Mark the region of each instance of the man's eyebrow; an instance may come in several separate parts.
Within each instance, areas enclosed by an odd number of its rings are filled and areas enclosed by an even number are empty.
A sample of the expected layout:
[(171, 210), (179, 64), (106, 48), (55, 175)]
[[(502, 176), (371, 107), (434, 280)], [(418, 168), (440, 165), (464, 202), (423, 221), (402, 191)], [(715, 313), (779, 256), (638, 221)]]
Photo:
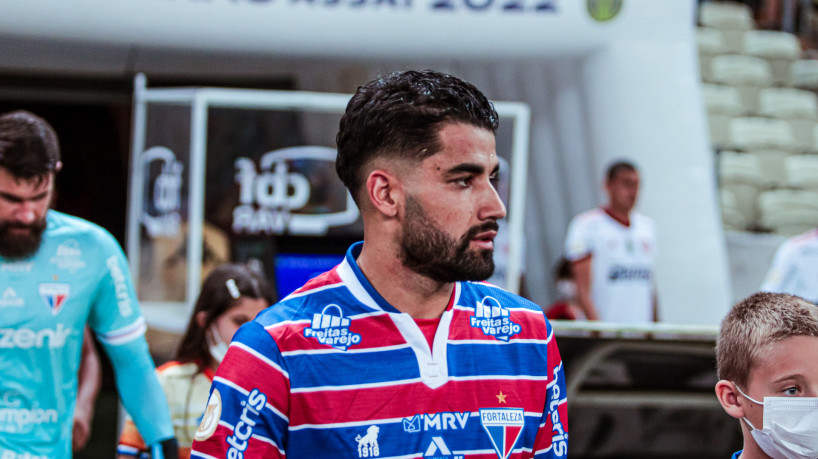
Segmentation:
[[(474, 163), (463, 163), (455, 166), (446, 171), (447, 175), (454, 175), (462, 173), (481, 174), (486, 170), (484, 166)], [(499, 165), (492, 170), (492, 174), (498, 171)]]
[(0, 197), (8, 201), (19, 203), (27, 201), (36, 201), (45, 198), (48, 194), (48, 190), (30, 197), (24, 197), (10, 193), (6, 192), (0, 191)]

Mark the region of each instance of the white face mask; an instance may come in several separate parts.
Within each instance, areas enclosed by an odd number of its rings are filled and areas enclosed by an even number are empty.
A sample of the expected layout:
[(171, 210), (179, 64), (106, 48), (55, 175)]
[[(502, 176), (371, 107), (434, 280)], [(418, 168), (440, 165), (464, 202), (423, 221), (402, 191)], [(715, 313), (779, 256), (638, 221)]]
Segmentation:
[(556, 286), (557, 294), (559, 299), (571, 299), (575, 298), (576, 294), (576, 287), (573, 281), (565, 280), (560, 280), (556, 282)]
[(209, 351), (211, 355), (217, 363), (221, 363), (228, 349), (228, 345), (222, 340), (214, 324), (205, 334), (205, 336)]
[(736, 385), (739, 392), (748, 399), (763, 406), (763, 430), (756, 429), (745, 416), (744, 420), (752, 429), (751, 434), (760, 448), (767, 454), (775, 459), (818, 459), (818, 397), (764, 397), (763, 403), (749, 397)]

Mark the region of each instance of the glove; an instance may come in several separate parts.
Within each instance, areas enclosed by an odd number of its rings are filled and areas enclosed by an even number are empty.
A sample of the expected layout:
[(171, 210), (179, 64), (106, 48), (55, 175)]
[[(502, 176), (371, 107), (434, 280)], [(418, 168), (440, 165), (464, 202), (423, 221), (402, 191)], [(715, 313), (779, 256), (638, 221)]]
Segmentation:
[(170, 438), (168, 439), (162, 440), (151, 445), (151, 459), (179, 459), (178, 448), (178, 444), (176, 438)]

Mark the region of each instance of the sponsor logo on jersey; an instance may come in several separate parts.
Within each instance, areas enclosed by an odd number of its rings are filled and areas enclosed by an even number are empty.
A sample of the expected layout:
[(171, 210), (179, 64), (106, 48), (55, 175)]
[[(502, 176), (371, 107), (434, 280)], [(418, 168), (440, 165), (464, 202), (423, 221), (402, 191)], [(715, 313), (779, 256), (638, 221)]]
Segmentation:
[(651, 279), (651, 268), (646, 266), (629, 266), (613, 265), (609, 272), (608, 278), (612, 281), (647, 281)]
[[(55, 409), (45, 409), (37, 408), (29, 409), (23, 407), (24, 399), (20, 393), (12, 390), (9, 390), (2, 393), (0, 397), (0, 432), (15, 433), (27, 432), (33, 430), (34, 426), (43, 424), (54, 423), (58, 422), (58, 415)], [(0, 455), (0, 459), (5, 456)]]
[[(325, 180), (324, 171), (331, 169), (337, 154), (335, 149), (317, 146), (300, 146), (267, 152), (260, 158), (258, 171), (253, 160), (245, 157), (238, 157), (235, 162), (236, 173), (235, 178), (240, 187), (239, 205), (234, 208), (232, 227), (234, 234), (298, 234), (318, 235), (325, 234), (329, 228), (353, 224), (358, 218), (358, 210), (351, 196), (339, 180)], [(324, 196), (347, 196), (344, 203), (327, 200)]]
[(552, 426), (552, 449), (555, 455), (560, 456), (567, 456), (568, 447), (567, 443), (568, 439), (568, 433), (564, 430), (558, 410), (561, 399), (561, 391), (559, 383), (560, 366), (553, 369), (554, 382), (548, 407), (550, 414)]
[(0, 307), (22, 307), (24, 304), (24, 299), (18, 296), (15, 290), (11, 287), (7, 287), (3, 292), (0, 298)]
[[(308, 338), (315, 338), (322, 344), (329, 345), (340, 350), (345, 351), (352, 345), (360, 343), (362, 338), (360, 334), (352, 332), (349, 328), (351, 323), (350, 319), (344, 318), (341, 308), (335, 304), (329, 304), (319, 313), (314, 314), (311, 322), (311, 326), (304, 329), (304, 336)], [(332, 311), (337, 311), (337, 315), (329, 313)]]
[(17, 261), (13, 262), (8, 262), (0, 263), (0, 272), (31, 272), (33, 267), (34, 263), (33, 261)]
[(220, 394), (218, 389), (214, 389), (209, 397), (207, 405), (200, 424), (193, 438), (198, 441), (203, 441), (209, 439), (215, 432), (218, 426), (222, 409), (222, 403)]
[(36, 331), (28, 328), (6, 328), (0, 329), (0, 348), (5, 349), (22, 349), (43, 348), (47, 347), (52, 349), (64, 347), (67, 339), (74, 331), (70, 328), (66, 329), (64, 325), (60, 323), (55, 329), (44, 328)]
[[(182, 218), (180, 214), (183, 164), (177, 160), (172, 150), (163, 146), (154, 146), (142, 153), (141, 158), (146, 185), (145, 190), (151, 199), (144, 200), (141, 221), (150, 237), (169, 237), (178, 235)], [(155, 162), (160, 166), (159, 170), (152, 166)]]
[(507, 459), (513, 450), (513, 448), (520, 436), (524, 425), (524, 410), (521, 408), (491, 408), (489, 409), (480, 409), (481, 424), (488, 435), (497, 454), (500, 459)]
[(58, 422), (58, 414), (56, 410), (52, 409), (42, 409), (0, 408), (0, 431), (10, 433), (21, 433), (30, 431), (37, 425), (56, 423)]
[(77, 241), (73, 239), (69, 239), (58, 245), (55, 255), (50, 258), (50, 263), (54, 264), (61, 269), (66, 269), (73, 273), (74, 272), (85, 267), (86, 263), (82, 259), (82, 252)]
[(39, 294), (46, 306), (50, 308), (52, 315), (57, 315), (62, 308), (70, 294), (70, 285), (65, 283), (41, 283), (38, 288)]
[(106, 265), (109, 269), (109, 273), (114, 283), (115, 293), (116, 296), (118, 309), (121, 316), (126, 317), (130, 316), (134, 312), (131, 303), (131, 297), (128, 286), (128, 283), (117, 256), (113, 255), (106, 260)]
[(470, 412), (440, 412), (442, 413), (422, 414), (416, 414), (413, 418), (403, 418), (403, 430), (408, 433), (412, 433), (431, 430), (436, 431), (465, 429), (470, 416)]
[(380, 453), (378, 442), (379, 426), (373, 425), (367, 428), (366, 434), (362, 435), (358, 435), (354, 438), (357, 443), (358, 458), (378, 457)]
[(424, 458), (435, 459), (463, 459), (464, 455), (453, 455), (451, 451), (446, 444), (442, 437), (436, 436), (432, 438), (432, 442), (430, 443), (423, 456)]
[(243, 459), (250, 438), (257, 422), (261, 417), (260, 411), (264, 408), (267, 402), (267, 398), (265, 394), (254, 388), (248, 395), (246, 399), (241, 402), (243, 409), (239, 420), (236, 424), (233, 431), (233, 435), (226, 440), (230, 447), (227, 451), (227, 458), (232, 459)]
[(481, 301), (476, 304), (475, 315), (470, 318), (470, 323), (472, 327), (481, 329), (485, 335), (494, 337), (503, 341), (508, 341), (509, 337), (521, 332), (521, 325), (511, 321), (509, 311), (500, 304), (498, 300), (490, 296), (486, 296)]
[(12, 451), (6, 450), (0, 448), (0, 459), (51, 459), (46, 456), (34, 455), (27, 452), (22, 453), (18, 454)]

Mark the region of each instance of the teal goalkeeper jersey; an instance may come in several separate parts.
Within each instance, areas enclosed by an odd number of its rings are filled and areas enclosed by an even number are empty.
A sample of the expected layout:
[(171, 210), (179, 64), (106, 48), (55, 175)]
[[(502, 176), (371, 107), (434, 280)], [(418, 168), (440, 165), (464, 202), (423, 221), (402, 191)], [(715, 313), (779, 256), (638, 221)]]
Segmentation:
[(84, 325), (88, 324), (105, 347), (120, 346), (142, 337), (145, 329), (144, 321), (139, 311), (126, 260), (116, 240), (102, 228), (81, 219), (50, 210), (47, 215), (47, 225), (40, 248), (30, 259), (8, 260), (0, 257), (0, 458), (71, 458), (71, 433)]

